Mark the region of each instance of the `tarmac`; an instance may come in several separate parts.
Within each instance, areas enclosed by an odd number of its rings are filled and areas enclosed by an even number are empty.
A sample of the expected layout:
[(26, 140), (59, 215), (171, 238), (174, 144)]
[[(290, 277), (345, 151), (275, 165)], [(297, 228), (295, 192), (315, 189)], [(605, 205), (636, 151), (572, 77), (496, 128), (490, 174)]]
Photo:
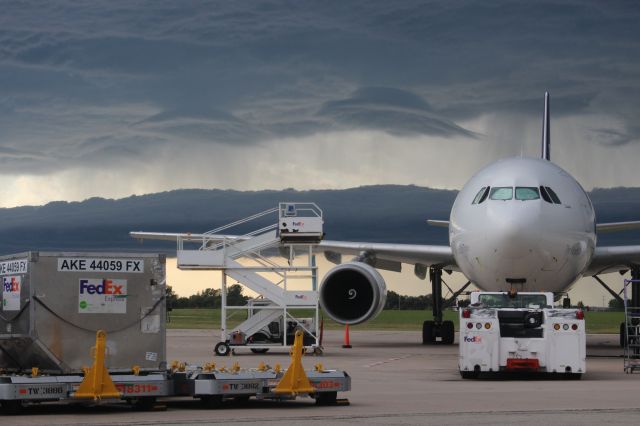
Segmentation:
[[(625, 374), (617, 335), (588, 335), (587, 372), (580, 381), (558, 380), (537, 377), (494, 377), (472, 380), (462, 380), (457, 369), (457, 346), (425, 346), (420, 343), (420, 333), (400, 331), (351, 331), (351, 349), (342, 349), (342, 332), (334, 331), (325, 332), (323, 356), (305, 356), (302, 361), (308, 370), (320, 361), (327, 368), (345, 370), (352, 378), (352, 391), (337, 395), (350, 401), (349, 406), (316, 406), (312, 399), (306, 398), (285, 402), (250, 400), (244, 403), (229, 402), (219, 409), (209, 410), (201, 408), (196, 400), (171, 400), (151, 412), (138, 412), (124, 406), (80, 407), (42, 405), (28, 410), (25, 414), (3, 419), (17, 425), (58, 424), (136, 425), (161, 424), (215, 424), (219, 423), (248, 424), (352, 425), (357, 424), (386, 425), (471, 425), (515, 424), (526, 425), (555, 424), (571, 425), (600, 424), (635, 424), (640, 415), (640, 374)], [(260, 356), (241, 348), (231, 357), (212, 357), (213, 349), (220, 333), (203, 330), (168, 330), (168, 359), (197, 364), (213, 361), (230, 366), (237, 360), (245, 368), (256, 367), (261, 360), (272, 366), (279, 363), (286, 367), (289, 361), (288, 350), (281, 348)]]

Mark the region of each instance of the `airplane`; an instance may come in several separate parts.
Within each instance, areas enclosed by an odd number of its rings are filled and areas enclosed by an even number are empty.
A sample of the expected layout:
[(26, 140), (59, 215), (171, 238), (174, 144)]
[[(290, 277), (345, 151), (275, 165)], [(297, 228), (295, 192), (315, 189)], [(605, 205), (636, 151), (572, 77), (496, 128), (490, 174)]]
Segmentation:
[[(597, 246), (597, 233), (640, 229), (640, 221), (608, 223), (597, 223), (592, 202), (580, 184), (567, 172), (550, 160), (550, 102), (548, 91), (545, 95), (541, 152), (540, 158), (516, 157), (499, 160), (483, 168), (467, 181), (456, 197), (448, 220), (428, 220), (429, 225), (448, 227), (450, 245), (427, 245), (332, 241), (322, 240), (315, 249), (336, 265), (324, 277), (320, 285), (319, 300), (324, 312), (338, 323), (353, 325), (372, 319), (382, 311), (386, 298), (386, 283), (377, 269), (400, 272), (402, 263), (413, 265), (415, 275), (421, 279), (430, 278), (433, 298), (433, 319), (423, 322), (422, 339), (423, 344), (454, 344), (454, 322), (443, 320), (444, 299), (442, 273), (461, 272), (469, 281), (452, 296), (453, 300), (472, 283), (483, 291), (552, 291), (558, 298), (583, 276), (592, 276), (615, 297), (621, 297), (597, 276), (607, 273), (631, 271), (632, 280), (640, 280), (640, 245), (626, 246)], [(134, 238), (176, 239), (180, 235), (202, 240), (202, 234), (174, 234), (131, 232)], [(631, 306), (640, 306), (640, 282), (632, 284)], [(342, 255), (356, 256), (351, 260), (342, 264)], [(620, 324), (622, 342), (625, 324)]]

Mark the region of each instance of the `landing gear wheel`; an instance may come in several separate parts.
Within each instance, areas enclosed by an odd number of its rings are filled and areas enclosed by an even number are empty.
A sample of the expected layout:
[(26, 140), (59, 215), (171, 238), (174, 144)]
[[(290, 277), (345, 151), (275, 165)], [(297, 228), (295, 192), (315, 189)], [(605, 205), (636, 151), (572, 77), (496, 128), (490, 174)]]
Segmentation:
[(431, 320), (423, 321), (422, 340), (423, 345), (432, 344), (435, 342), (435, 323)]
[[(258, 344), (266, 344), (268, 341), (268, 336), (263, 333), (257, 333), (253, 335), (252, 335), (250, 339), (251, 339), (251, 343)], [(256, 354), (262, 354), (267, 353), (269, 349), (267, 348), (251, 348), (250, 351)]]
[(231, 350), (229, 346), (226, 342), (219, 342), (215, 347), (214, 351), (217, 356), (229, 356), (231, 352)]
[(452, 345), (454, 343), (455, 335), (455, 329), (453, 321), (447, 320), (442, 322), (441, 330), (442, 344), (448, 345)]

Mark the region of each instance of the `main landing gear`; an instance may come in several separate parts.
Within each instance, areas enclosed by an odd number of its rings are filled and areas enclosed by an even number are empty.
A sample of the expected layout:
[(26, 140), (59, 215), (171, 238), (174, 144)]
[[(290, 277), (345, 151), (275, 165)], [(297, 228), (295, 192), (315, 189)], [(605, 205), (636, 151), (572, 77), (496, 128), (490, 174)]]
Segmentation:
[[(433, 320), (424, 321), (423, 326), (422, 341), (424, 345), (439, 343), (449, 345), (454, 344), (455, 331), (453, 321), (447, 320), (443, 320), (443, 315), (444, 301), (442, 295), (442, 269), (438, 267), (429, 267), (429, 279), (432, 286), (433, 308)], [(458, 294), (466, 288), (467, 284), (458, 293)]]

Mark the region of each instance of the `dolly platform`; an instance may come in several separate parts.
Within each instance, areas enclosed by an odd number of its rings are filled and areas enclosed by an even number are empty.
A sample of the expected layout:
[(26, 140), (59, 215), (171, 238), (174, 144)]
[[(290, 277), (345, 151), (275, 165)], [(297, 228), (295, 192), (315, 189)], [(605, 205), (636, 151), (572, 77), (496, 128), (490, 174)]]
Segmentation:
[[(98, 333), (93, 367), (85, 369), (85, 375), (40, 375), (36, 368), (30, 375), (0, 375), (0, 403), (5, 413), (16, 413), (27, 406), (44, 402), (79, 403), (130, 402), (141, 408), (151, 409), (159, 398), (176, 397), (198, 398), (211, 408), (219, 407), (226, 399), (249, 398), (279, 400), (291, 400), (301, 397), (315, 398), (317, 404), (332, 405), (338, 402), (337, 393), (351, 390), (351, 378), (347, 373), (337, 370), (326, 370), (318, 363), (312, 371), (303, 371), (301, 360), (303, 353), (302, 332), (297, 332), (291, 352), (291, 366), (285, 371), (278, 365), (271, 367), (262, 363), (255, 369), (243, 369), (236, 363), (230, 367), (208, 364), (204, 366), (191, 366), (175, 361), (168, 371), (144, 372), (134, 367), (129, 374), (107, 374), (107, 380), (102, 378), (104, 354), (100, 352), (101, 340), (107, 337)], [(116, 393), (109, 387), (108, 382), (112, 382)]]

